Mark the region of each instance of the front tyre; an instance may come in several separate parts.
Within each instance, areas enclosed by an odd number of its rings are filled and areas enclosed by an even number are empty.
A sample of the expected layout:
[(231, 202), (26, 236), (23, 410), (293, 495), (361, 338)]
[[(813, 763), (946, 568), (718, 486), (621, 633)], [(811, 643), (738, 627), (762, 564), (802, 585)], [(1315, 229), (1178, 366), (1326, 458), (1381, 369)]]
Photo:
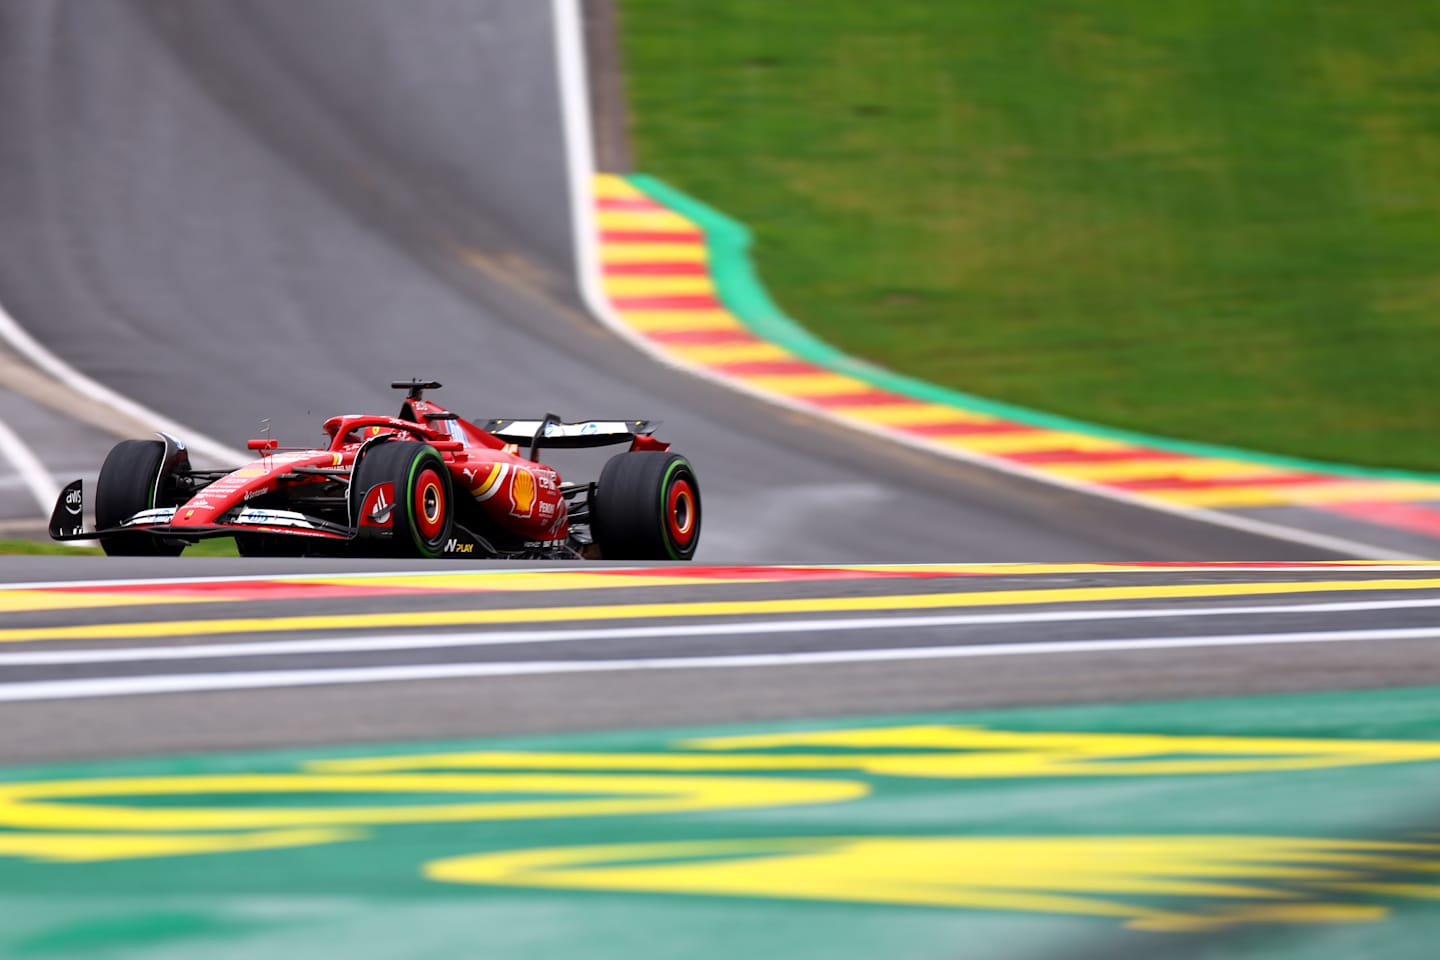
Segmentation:
[(394, 505), (392, 513), (392, 545), (400, 556), (439, 557), (452, 534), (454, 506), (450, 471), (437, 451), (426, 444), (407, 441), (389, 441), (377, 445), (363, 455), (352, 479), (352, 515), (358, 518), (366, 492), (379, 483), (393, 483)]
[(656, 451), (633, 451), (614, 456), (601, 471), (591, 511), (591, 532), (604, 560), (691, 560), (698, 544), (701, 519), (701, 504), (698, 483), (689, 460), (676, 454)]
[[(98, 479), (95, 506), (97, 528), (103, 529), (117, 526), (138, 512), (156, 507), (156, 489), (161, 485), (159, 475), (165, 455), (165, 443), (158, 440), (125, 440), (116, 445), (105, 458)], [(178, 556), (185, 549), (183, 544), (169, 545), (157, 537), (133, 534), (99, 538), (104, 552), (112, 556)]]

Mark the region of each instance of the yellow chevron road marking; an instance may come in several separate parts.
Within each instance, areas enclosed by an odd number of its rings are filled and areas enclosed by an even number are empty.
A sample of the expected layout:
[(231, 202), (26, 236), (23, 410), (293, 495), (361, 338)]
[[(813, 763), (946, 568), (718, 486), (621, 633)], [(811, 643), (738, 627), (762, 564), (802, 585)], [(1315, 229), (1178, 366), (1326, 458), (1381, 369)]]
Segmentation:
[(1177, 584), (957, 592), (905, 595), (572, 606), (241, 618), (0, 629), (0, 642), (78, 639), (123, 639), (301, 631), (386, 629), (589, 621), (888, 611), (1114, 601), (1302, 594), (1432, 590), (1440, 587), (1440, 579), (1380, 579), (1374, 580), (1199, 584)]
[[(548, 890), (758, 898), (840, 904), (879, 904), (1112, 918), (1133, 929), (1170, 932), (1211, 932), (1244, 925), (1373, 922), (1387, 917), (1387, 905), (1358, 900), (1356, 892), (1429, 900), (1439, 899), (1440, 844), (1275, 836), (1189, 835), (933, 837), (824, 836), (694, 840), (489, 851), (427, 862), (424, 875), (440, 882)], [(1403, 878), (1398, 882), (1366, 882), (1376, 876)]]

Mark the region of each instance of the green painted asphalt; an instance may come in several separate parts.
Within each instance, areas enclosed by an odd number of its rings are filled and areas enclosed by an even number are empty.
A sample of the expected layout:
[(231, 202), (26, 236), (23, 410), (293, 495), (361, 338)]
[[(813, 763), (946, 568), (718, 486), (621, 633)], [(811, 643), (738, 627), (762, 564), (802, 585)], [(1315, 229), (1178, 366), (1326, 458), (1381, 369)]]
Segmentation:
[(458, 742), (396, 744), (121, 761), (0, 771), (0, 957), (734, 957), (983, 957), (1119, 955), (1206, 957), (1429, 957), (1440, 937), (1440, 688), (969, 713)]

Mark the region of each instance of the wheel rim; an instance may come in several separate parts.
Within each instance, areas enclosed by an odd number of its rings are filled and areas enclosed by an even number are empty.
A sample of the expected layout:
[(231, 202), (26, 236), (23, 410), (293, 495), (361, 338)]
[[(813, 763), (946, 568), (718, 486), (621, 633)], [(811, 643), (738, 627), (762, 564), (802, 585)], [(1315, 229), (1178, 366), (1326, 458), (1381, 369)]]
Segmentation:
[(693, 488), (687, 480), (680, 478), (672, 484), (667, 495), (666, 508), (666, 518), (668, 531), (671, 539), (677, 546), (683, 548), (693, 540), (696, 530), (698, 515), (698, 507)]
[(413, 490), (413, 505), (412, 514), (417, 532), (423, 540), (428, 542), (437, 540), (444, 531), (446, 506), (442, 479), (433, 468), (425, 468), (418, 477)]

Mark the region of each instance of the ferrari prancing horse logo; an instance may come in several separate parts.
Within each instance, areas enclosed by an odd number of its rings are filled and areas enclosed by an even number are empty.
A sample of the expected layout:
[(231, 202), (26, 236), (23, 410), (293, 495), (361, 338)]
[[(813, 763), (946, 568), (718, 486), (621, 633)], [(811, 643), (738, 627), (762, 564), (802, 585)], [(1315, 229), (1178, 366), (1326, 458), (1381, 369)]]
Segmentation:
[(513, 478), (511, 488), (512, 515), (519, 517), (528, 518), (532, 516), (536, 497), (535, 477), (527, 470), (516, 468), (513, 472)]

